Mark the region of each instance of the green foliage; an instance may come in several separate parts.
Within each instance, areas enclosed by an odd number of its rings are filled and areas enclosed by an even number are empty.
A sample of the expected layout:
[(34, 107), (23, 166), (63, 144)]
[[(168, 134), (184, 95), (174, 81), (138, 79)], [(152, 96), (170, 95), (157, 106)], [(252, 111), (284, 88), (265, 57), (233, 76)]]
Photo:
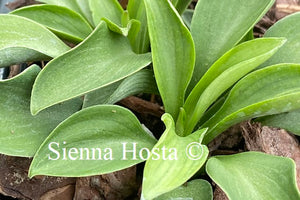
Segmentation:
[[(79, 8), (79, 11), (76, 11), (80, 14), (85, 17), (90, 24), (91, 25), (94, 27), (95, 25), (93, 22), (93, 18), (92, 13), (90, 7), (89, 0), (75, 0)], [(60, 3), (62, 2), (66, 2), (64, 1), (59, 1)], [(42, 1), (47, 1), (45, 0), (44, 0)]]
[[(287, 42), (274, 56), (261, 66), (262, 68), (271, 64), (286, 63), (299, 63), (300, 61), (299, 53), (300, 41), (300, 13), (296, 13), (282, 19), (279, 21), (267, 31), (264, 37), (272, 37), (283, 36), (287, 38)], [(292, 132), (295, 134), (300, 135), (300, 131), (299, 128), (298, 123), (300, 116), (300, 111), (298, 110), (276, 115), (266, 116), (262, 118), (259, 118), (256, 120), (261, 122), (265, 125), (276, 127), (280, 127)]]
[(239, 42), (253, 27), (268, 10), (271, 7), (275, 0), (253, 0), (249, 1), (233, 0), (222, 1), (216, 0), (199, 0), (196, 6), (191, 25), (191, 32), (195, 42), (196, 52), (196, 63), (193, 78), (191, 81), (191, 88), (196, 85), (196, 84), (213, 63), (226, 52)]
[(256, 152), (246, 152), (233, 155), (211, 157), (208, 161), (206, 166), (206, 170), (208, 174), (222, 189), (231, 200), (249, 199), (254, 200), (268, 200), (273, 199), (296, 200), (300, 198), (300, 194), (296, 185), (296, 168), (295, 164), (290, 158), (278, 157)]
[(157, 200), (171, 200), (183, 198), (184, 199), (203, 200), (212, 200), (213, 198), (213, 193), (212, 188), (209, 182), (206, 181), (201, 179), (197, 179), (192, 181), (186, 183), (186, 184), (179, 187), (175, 189), (156, 198), (154, 199)]
[(6, 67), (13, 64), (16, 64), (27, 61), (48, 60), (58, 56), (71, 49), (66, 45), (53, 34), (41, 25), (30, 20), (22, 17), (11, 15), (0, 15), (0, 39), (0, 67)]
[[(175, 124), (172, 116), (166, 113), (162, 118), (166, 127), (165, 131), (153, 148), (154, 154), (152, 151), (151, 157), (146, 162), (144, 173), (142, 193), (142, 198), (147, 199), (152, 199), (162, 194), (170, 191), (180, 186), (195, 174), (202, 166), (205, 162), (209, 153), (208, 149), (205, 145), (201, 145), (202, 139), (208, 129), (202, 129), (186, 137), (181, 137), (176, 134), (175, 129)], [(165, 149), (165, 152), (162, 150)]]
[(138, 20), (141, 24), (141, 26), (138, 34), (134, 39), (135, 41), (132, 46), (133, 46), (133, 48), (134, 52), (139, 53), (145, 53), (149, 51), (150, 40), (149, 37), (148, 33), (147, 20), (145, 7), (144, 2), (143, 0), (129, 0), (128, 3), (127, 7), (129, 15), (130, 18)]
[(286, 17), (282, 19), (275, 24), (269, 29), (267, 31), (264, 36), (265, 37), (285, 37), (287, 40), (286, 44), (276, 53), (273, 57), (263, 64), (263, 66), (268, 66), (281, 63), (299, 63), (300, 61), (300, 57), (298, 53), (300, 45), (300, 13), (296, 13), (294, 14)]
[(144, 0), (147, 13), (148, 25), (151, 44), (152, 56), (154, 72), (160, 94), (164, 103), (165, 111), (171, 114), (174, 119), (178, 118), (179, 109), (183, 104), (185, 96), (185, 92), (192, 75), (195, 59), (195, 51), (193, 41), (190, 33), (169, 1), (162, 1)]
[(140, 25), (140, 23), (139, 22), (135, 20), (131, 20), (127, 23), (126, 27), (121, 27), (109, 20), (105, 18), (102, 20), (106, 22), (109, 29), (114, 32), (122, 35), (126, 37), (127, 37), (132, 29), (134, 30), (134, 36), (136, 35), (139, 29)]
[(298, 84), (300, 80), (300, 64), (278, 64), (280, 65), (271, 66), (254, 72), (248, 75), (240, 81), (233, 87), (223, 105), (216, 113), (216, 114), (202, 125), (202, 127), (208, 127), (209, 130), (204, 139), (204, 143), (208, 143), (219, 134), (231, 126), (239, 122), (256, 117), (281, 113), (300, 108), (299, 100), (300, 90), (300, 85)]
[(81, 10), (78, 3), (81, 0), (63, 0), (65, 1), (57, 0), (39, 0), (39, 2), (42, 2), (47, 4), (60, 6), (68, 8), (76, 12), (81, 13)]
[(0, 152), (9, 155), (27, 157), (32, 157), (35, 153), (40, 145), (54, 128), (62, 121), (80, 109), (82, 102), (80, 99), (75, 99), (52, 107), (43, 111), (36, 116), (32, 116), (29, 108), (31, 91), (33, 83), (37, 75), (40, 71), (40, 69), (37, 65), (33, 65), (17, 76), (8, 80), (0, 81), (0, 100), (1, 104), (0, 111)]
[(180, 15), (183, 13), (191, 2), (193, 0), (172, 0), (172, 2), (175, 6), (176, 9)]
[(231, 87), (241, 78), (254, 69), (269, 58), (284, 44), (285, 40), (276, 38), (270, 39), (258, 39), (243, 43), (235, 47), (222, 56), (219, 60), (217, 60), (205, 74), (194, 88), (188, 97), (184, 105), (184, 108), (188, 119), (185, 126), (184, 126), (186, 134), (189, 134), (206, 111), (225, 91)]
[(109, 19), (113, 22), (119, 25), (123, 24), (122, 23), (121, 21), (122, 15), (124, 11), (118, 1), (119, 0), (100, 0), (102, 1), (96, 0), (89, 0), (90, 8), (93, 17), (93, 21), (95, 25), (98, 25), (104, 17)]
[(300, 114), (300, 110), (296, 110), (294, 111), (288, 112), (275, 115), (270, 115), (258, 118), (258, 119), (254, 120), (262, 123), (262, 125), (270, 126), (280, 128), (286, 129), (288, 131), (292, 132), (292, 133), (297, 135), (300, 136), (300, 127), (298, 124)]
[(182, 18), (188, 28), (190, 29), (191, 25), (192, 18), (194, 13), (194, 10), (190, 9), (186, 9), (184, 13), (182, 14)]
[(138, 72), (122, 80), (99, 89), (90, 93), (85, 96), (83, 106), (85, 108), (93, 105), (106, 104), (113, 104), (126, 97), (137, 94), (141, 93), (158, 94), (158, 92), (153, 74), (153, 71), (145, 69)]
[(88, 23), (82, 16), (75, 12), (67, 8), (53, 5), (35, 5), (26, 7), (13, 11), (11, 14), (22, 16), (35, 21), (45, 26), (61, 38), (71, 42), (78, 43), (85, 39), (92, 31), (91, 27)]
[(80, 14), (85, 17), (89, 22), (90, 24), (94, 25), (91, 11), (89, 3), (89, 0), (51, 0), (41, 0), (38, 2), (42, 2), (47, 4), (60, 6), (68, 8)]
[[(230, 199), (299, 199), (295, 178), (295, 166), (291, 160), (254, 152), (208, 158), (209, 151), (206, 145), (222, 132), (236, 123), (254, 118), (267, 124), (285, 128), (299, 135), (300, 60), (299, 13), (281, 20), (268, 30), (263, 39), (254, 39), (252, 28), (273, 4), (275, 0), (254, 0), (250, 1), (232, 0), (199, 0), (194, 11), (186, 9), (191, 0), (129, 0), (126, 12), (116, 0), (41, 0), (46, 5), (38, 5), (22, 8), (7, 15), (0, 15), (0, 67), (6, 67), (12, 64), (33, 61), (52, 60), (41, 70), (35, 65), (13, 79), (0, 81), (0, 126), (0, 153), (21, 156), (34, 156), (29, 172), (30, 177), (37, 175), (68, 176), (77, 177), (108, 173), (135, 165), (146, 160), (143, 179), (142, 199), (168, 199), (177, 198), (212, 199), (212, 189), (207, 181), (190, 179), (199, 178), (198, 171), (206, 165), (207, 174), (226, 192)], [(167, 128), (157, 142), (149, 131), (143, 127), (132, 112), (119, 106), (111, 105), (128, 96), (141, 93), (160, 94), (166, 113), (162, 118)], [(72, 50), (60, 38), (78, 45)], [(123, 159), (124, 153), (131, 158)]]
[[(101, 22), (91, 35), (87, 39), (71, 50), (48, 63), (47, 65), (38, 76), (33, 88), (31, 103), (31, 110), (33, 114), (37, 114), (41, 110), (58, 103), (87, 93), (105, 86), (118, 81), (134, 73), (148, 65), (151, 61), (151, 54), (144, 54), (140, 55), (133, 53), (127, 39), (121, 35), (109, 31), (105, 22)], [(83, 69), (85, 73), (81, 73)]]
[[(31, 164), (29, 172), (29, 177), (41, 174), (45, 175), (75, 177), (95, 175), (108, 173), (129, 167), (143, 161), (142, 157), (147, 155), (140, 155), (141, 148), (147, 148), (151, 150), (156, 141), (153, 137), (148, 134), (142, 127), (136, 117), (128, 110), (119, 106), (109, 105), (98, 105), (83, 110), (76, 113), (67, 119), (54, 129), (52, 133), (45, 140), (38, 150)], [(136, 152), (129, 152), (135, 148)]]

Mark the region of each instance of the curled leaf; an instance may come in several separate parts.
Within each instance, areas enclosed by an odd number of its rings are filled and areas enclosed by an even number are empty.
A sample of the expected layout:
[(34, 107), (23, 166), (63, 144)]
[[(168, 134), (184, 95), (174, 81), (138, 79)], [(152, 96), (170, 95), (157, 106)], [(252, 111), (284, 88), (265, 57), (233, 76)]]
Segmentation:
[(142, 198), (147, 199), (152, 199), (160, 195), (170, 191), (180, 186), (195, 174), (200, 169), (207, 159), (208, 153), (208, 148), (200, 143), (207, 129), (202, 129), (186, 137), (181, 137), (176, 134), (175, 129), (175, 124), (171, 115), (167, 113), (162, 116), (162, 119), (166, 126), (166, 130), (153, 148), (151, 155), (147, 161), (144, 170), (142, 193)]

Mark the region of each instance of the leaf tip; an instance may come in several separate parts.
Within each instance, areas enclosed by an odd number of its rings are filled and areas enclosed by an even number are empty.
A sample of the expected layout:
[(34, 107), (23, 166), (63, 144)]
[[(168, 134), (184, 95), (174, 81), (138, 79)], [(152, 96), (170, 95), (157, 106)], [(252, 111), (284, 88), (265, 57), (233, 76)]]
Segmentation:
[(30, 107), (30, 111), (32, 116), (36, 116), (40, 111), (41, 110), (37, 108), (37, 107), (33, 102), (31, 98)]
[(284, 37), (278, 37), (277, 39), (279, 42), (279, 47), (283, 46), (287, 41), (288, 39)]
[(34, 172), (33, 173), (34, 170), (32, 168), (32, 163), (28, 171), (28, 176), (31, 180), (34, 176), (38, 175)]

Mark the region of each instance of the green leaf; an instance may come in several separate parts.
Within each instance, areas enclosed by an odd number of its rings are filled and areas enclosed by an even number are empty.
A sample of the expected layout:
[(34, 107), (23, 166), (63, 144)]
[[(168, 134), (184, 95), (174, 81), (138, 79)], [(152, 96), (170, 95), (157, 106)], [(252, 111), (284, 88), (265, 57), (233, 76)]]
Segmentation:
[[(41, 2), (52, 5), (62, 6), (70, 9), (78, 13), (81, 13), (81, 11), (77, 3), (78, 0), (74, 1), (76, 0), (39, 0), (39, 2)], [(89, 0), (84, 0), (87, 1)]]
[(92, 18), (92, 14), (89, 7), (89, 0), (39, 0), (39, 2), (48, 3), (46, 4), (61, 6), (68, 8), (80, 14), (86, 18), (92, 26), (94, 26)]
[(92, 14), (89, 3), (89, 0), (76, 0), (78, 6), (82, 14), (94, 28), (95, 26), (94, 22), (93, 24), (93, 19)]
[(261, 122), (262, 124), (263, 125), (270, 126), (278, 128), (282, 128), (299, 136), (300, 136), (300, 128), (299, 124), (300, 114), (300, 110), (297, 110), (289, 112), (275, 115), (273, 115), (267, 116), (259, 118), (258, 117), (255, 121)]
[(0, 111), (0, 153), (15, 156), (30, 157), (34, 155), (40, 145), (53, 129), (63, 120), (81, 108), (82, 102), (80, 99), (75, 99), (65, 103), (50, 108), (45, 110), (36, 116), (33, 117), (30, 112), (30, 98), (32, 86), (35, 79), (40, 70), (40, 69), (37, 65), (33, 65), (20, 74), (11, 79), (0, 81), (0, 100), (1, 104)]
[[(272, 64), (283, 63), (300, 63), (300, 58), (299, 54), (300, 48), (300, 13), (296, 13), (282, 19), (275, 24), (265, 33), (264, 37), (282, 36), (287, 38), (287, 42), (280, 50), (265, 63), (260, 67), (264, 67)], [(270, 126), (283, 128), (295, 134), (300, 135), (300, 130), (298, 124), (300, 116), (298, 109), (297, 111), (290, 111), (292, 112), (277, 115), (267, 116), (256, 120), (259, 121), (266, 125)]]
[(191, 28), (191, 23), (194, 12), (195, 11), (191, 9), (187, 9), (182, 15), (182, 18), (184, 22), (189, 29)]
[(45, 26), (61, 38), (71, 42), (78, 43), (85, 39), (92, 31), (92, 29), (86, 20), (82, 16), (75, 12), (67, 8), (54, 5), (32, 5), (34, 6), (29, 6), (18, 9), (10, 13), (13, 14), (25, 17), (37, 22)]
[(138, 33), (138, 30), (140, 26), (140, 22), (137, 22), (139, 21), (132, 19), (134, 20), (130, 20), (127, 24), (126, 27), (122, 27), (118, 25), (106, 18), (102, 18), (102, 20), (106, 22), (109, 29), (114, 32), (122, 35), (126, 37), (127, 37), (131, 29), (132, 28), (136, 30)]
[(191, 181), (175, 189), (156, 198), (154, 199), (157, 200), (173, 200), (177, 199), (184, 200), (184, 199), (189, 200), (213, 200), (213, 192), (210, 183), (205, 180), (200, 179), (196, 179), (196, 180)]
[(271, 58), (265, 63), (260, 67), (263, 67), (275, 64), (284, 63), (300, 63), (300, 58), (299, 54), (300, 48), (300, 13), (296, 13), (282, 19), (275, 24), (265, 33), (264, 37), (285, 37), (287, 40), (286, 44)]
[(140, 29), (136, 37), (134, 38), (132, 43), (133, 51), (137, 53), (145, 53), (149, 51), (150, 41), (148, 31), (147, 23), (147, 19), (145, 7), (144, 2), (143, 0), (129, 0), (128, 3), (127, 8), (129, 15), (130, 18), (133, 19), (139, 20), (141, 24)]
[(213, 180), (213, 181), (219, 185), (229, 198), (231, 200), (251, 199), (252, 200), (268, 200), (273, 199), (296, 200), (300, 199), (300, 195), (296, 183), (296, 169), (295, 164), (290, 158), (279, 157), (256, 152), (246, 152), (240, 154), (221, 156), (216, 156), (209, 159), (206, 166), (206, 170), (208, 174)]
[(200, 130), (186, 137), (181, 137), (176, 134), (174, 120), (170, 114), (166, 113), (162, 117), (166, 127), (165, 131), (159, 140), (153, 148), (151, 156), (146, 162), (143, 179), (142, 192), (142, 199), (152, 199), (160, 195), (170, 191), (180, 186), (193, 176), (202, 166), (205, 162), (209, 153), (208, 149), (205, 145), (201, 145), (201, 141), (207, 129)]
[(132, 166), (143, 161), (147, 154), (146, 148), (150, 150), (157, 141), (145, 131), (135, 116), (128, 110), (119, 106), (107, 105), (101, 105), (87, 108), (76, 113), (60, 124), (49, 136), (40, 147), (31, 164), (29, 171), (29, 178), (38, 175), (45, 175), (69, 177), (78, 177), (95, 175), (109, 173)]
[(191, 26), (191, 31), (195, 44), (197, 58), (192, 81), (191, 82), (191, 89), (195, 85), (214, 62), (235, 45), (246, 35), (271, 7), (275, 0), (253, 0), (249, 1), (235, 0), (219, 1), (221, 0), (199, 0), (196, 6)]
[(243, 38), (241, 38), (243, 39), (238, 42), (241, 43), (249, 41), (255, 39), (254, 37), (253, 30), (252, 28)]
[(71, 49), (66, 45), (51, 32), (47, 29), (39, 24), (33, 21), (19, 16), (11, 15), (0, 15), (0, 57), (0, 67), (6, 67), (13, 64), (29, 61), (48, 60), (52, 58), (56, 57), (65, 52)]
[(191, 2), (193, 0), (175, 0), (173, 1), (177, 3), (176, 4), (172, 3), (174, 4), (176, 9), (181, 16), (182, 12), (183, 14), (184, 12), (188, 6)]
[(185, 96), (185, 92), (192, 75), (195, 59), (195, 51), (194, 44), (189, 31), (186, 27), (175, 9), (169, 1), (161, 0), (144, 0), (146, 8), (152, 53), (153, 65), (156, 81), (163, 101), (166, 112), (171, 114), (174, 119), (177, 119), (178, 113), (180, 108), (183, 104)]
[(300, 65), (294, 64), (280, 64), (255, 71), (248, 75), (236, 84), (230, 93), (225, 102), (218, 112), (200, 127), (208, 127), (209, 131), (204, 138), (204, 144), (206, 144), (216, 137), (220, 133), (235, 124), (245, 120), (257, 117), (275, 114), (286, 112), (300, 108), (299, 100), (300, 94)]
[(150, 70), (142, 70), (122, 80), (107, 86), (99, 89), (90, 93), (85, 96), (83, 107), (88, 107), (99, 104), (113, 104), (126, 97), (137, 94), (142, 93), (158, 94), (158, 93), (154, 77), (153, 76), (153, 72)]
[(35, 114), (44, 109), (50, 106), (87, 93), (118, 81), (138, 71), (151, 63), (151, 55), (149, 54), (138, 55), (132, 52), (130, 45), (125, 37), (109, 31), (105, 22), (101, 22), (98, 26), (88, 38), (70, 51), (48, 63), (38, 76), (34, 85), (32, 94), (31, 109), (32, 113)]
[(207, 110), (199, 121), (198, 124), (200, 126), (207, 121), (221, 108), (225, 101), (228, 95), (230, 90), (229, 88), (229, 91), (226, 92)]
[(122, 23), (121, 21), (122, 15), (124, 11), (120, 4), (119, 4), (118, 0), (100, 0), (102, 1), (96, 0), (89, 0), (91, 12), (92, 12), (93, 20), (95, 25), (98, 25), (100, 22), (104, 17), (119, 25), (123, 24)]
[(184, 105), (187, 117), (185, 134), (192, 133), (193, 129), (205, 112), (225, 91), (231, 87), (241, 78), (271, 57), (285, 42), (287, 40), (280, 38), (269, 38), (267, 39), (258, 39), (245, 42), (235, 47), (226, 53), (212, 65), (210, 69), (205, 74), (194, 88), (188, 97)]

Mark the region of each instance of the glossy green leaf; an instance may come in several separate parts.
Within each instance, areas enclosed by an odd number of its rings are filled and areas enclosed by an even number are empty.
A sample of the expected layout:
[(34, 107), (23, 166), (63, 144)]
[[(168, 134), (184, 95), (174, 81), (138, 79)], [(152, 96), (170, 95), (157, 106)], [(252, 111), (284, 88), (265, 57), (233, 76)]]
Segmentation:
[(195, 51), (194, 44), (189, 31), (184, 24), (174, 7), (169, 1), (161, 0), (144, 0), (146, 8), (151, 45), (154, 72), (157, 83), (164, 105), (166, 112), (171, 114), (174, 119), (177, 119), (179, 109), (183, 104), (185, 96), (185, 92), (191, 78), (193, 71), (195, 59)]
[(204, 144), (206, 144), (216, 137), (220, 133), (235, 124), (245, 120), (257, 117), (275, 114), (286, 112), (300, 108), (299, 100), (300, 94), (300, 65), (294, 64), (280, 64), (255, 71), (248, 75), (236, 84), (230, 93), (225, 102), (218, 112), (211, 118), (207, 122), (202, 125), (202, 127), (208, 127), (209, 130), (204, 139)]
[(128, 110), (119, 106), (109, 105), (101, 105), (87, 108), (76, 113), (60, 124), (49, 136), (40, 147), (31, 164), (29, 171), (29, 178), (38, 175), (45, 175), (71, 177), (78, 177), (95, 175), (108, 173), (123, 169), (144, 161), (147, 155), (146, 149), (151, 149), (157, 141), (145, 131), (135, 116)]
[(241, 78), (271, 57), (285, 42), (287, 40), (280, 38), (270, 38), (266, 39), (258, 39), (245, 42), (237, 46), (226, 53), (212, 65), (210, 69), (205, 74), (194, 88), (188, 97), (184, 105), (187, 117), (186, 126), (186, 134), (192, 133), (193, 129), (205, 112), (225, 91), (231, 87)]
[(118, 0), (100, 0), (102, 1), (96, 0), (89, 0), (91, 12), (92, 12), (93, 20), (95, 25), (98, 25), (102, 19), (104, 17), (119, 25), (123, 24), (121, 22), (122, 15), (124, 11), (120, 4), (119, 4)]
[(174, 200), (178, 199), (183, 200), (183, 199), (188, 200), (213, 200), (213, 192), (210, 183), (205, 180), (200, 179), (196, 179), (189, 182), (175, 189), (156, 198), (153, 200)]
[(66, 45), (51, 32), (44, 27), (37, 23), (33, 21), (19, 16), (11, 15), (0, 15), (0, 57), (0, 67), (6, 67), (13, 64), (29, 61), (48, 60), (52, 58), (56, 57), (65, 52), (71, 49)]
[(158, 92), (155, 81), (154, 76), (152, 71), (148, 70), (142, 70), (122, 80), (107, 86), (99, 89), (90, 93), (85, 96), (83, 107), (89, 107), (93, 105), (102, 104), (113, 104), (126, 97), (137, 94), (141, 93), (145, 93), (158, 94)]
[(174, 120), (170, 114), (166, 113), (162, 117), (166, 127), (165, 131), (155, 146), (153, 147), (151, 157), (146, 162), (143, 179), (142, 192), (142, 199), (150, 200), (174, 189), (178, 187), (190, 179), (202, 166), (205, 162), (209, 153), (208, 149), (205, 145), (201, 145), (201, 141), (207, 129), (200, 130), (186, 137), (181, 137), (176, 134)]
[(148, 32), (146, 12), (144, 2), (143, 0), (129, 0), (128, 2), (127, 9), (129, 14), (129, 18), (139, 20), (141, 24), (139, 31), (137, 35), (133, 40), (132, 38), (132, 43), (133, 51), (137, 53), (145, 53), (149, 51), (150, 41)]
[(133, 53), (127, 39), (121, 35), (111, 32), (107, 27), (105, 22), (101, 22), (98, 26), (88, 38), (70, 51), (48, 63), (38, 76), (34, 85), (32, 94), (31, 109), (32, 113), (35, 114), (41, 110), (58, 103), (87, 93), (118, 81), (138, 71), (151, 63), (151, 54), (146, 54), (138, 55)]
[(34, 6), (29, 6), (18, 9), (10, 13), (13, 14), (25, 17), (37, 22), (45, 26), (61, 38), (71, 42), (78, 43), (85, 39), (92, 31), (92, 29), (86, 20), (82, 16), (71, 10), (65, 7), (58, 6), (54, 5), (32, 5)]
[(195, 42), (197, 58), (192, 81), (191, 82), (191, 88), (195, 85), (214, 62), (235, 45), (247, 34), (269, 9), (271, 7), (275, 0), (253, 0), (249, 1), (237, 0), (228, 0), (224, 1), (216, 0), (199, 0), (197, 3), (192, 21), (191, 30), (192, 35)]
[(59, 105), (50, 108), (45, 110), (36, 116), (33, 117), (30, 112), (30, 98), (32, 86), (35, 79), (40, 70), (40, 69), (37, 65), (33, 65), (20, 74), (11, 79), (0, 81), (0, 100), (1, 104), (0, 111), (0, 153), (15, 156), (30, 157), (34, 155), (38, 148), (44, 140), (59, 123), (81, 108), (82, 102), (80, 99), (75, 99)]
[(219, 185), (229, 198), (231, 200), (251, 199), (252, 200), (268, 200), (273, 199), (296, 200), (300, 199), (300, 195), (296, 183), (296, 166), (292, 159), (274, 156), (258, 152), (246, 152), (240, 154), (221, 156), (216, 156), (209, 159), (206, 166), (206, 170), (208, 174), (213, 180), (217, 184)]
[(300, 128), (299, 124), (300, 114), (300, 110), (297, 110), (293, 111), (276, 115), (272, 115), (259, 118), (254, 121), (262, 122), (262, 125), (270, 126), (280, 128), (286, 129), (286, 130), (299, 136), (300, 136)]
[(300, 13), (296, 13), (294, 14), (286, 17), (279, 21), (275, 24), (265, 33), (264, 37), (285, 37), (287, 40), (286, 44), (271, 58), (268, 61), (262, 65), (262, 67), (281, 63), (300, 63), (300, 58), (299, 54), (300, 50)]

